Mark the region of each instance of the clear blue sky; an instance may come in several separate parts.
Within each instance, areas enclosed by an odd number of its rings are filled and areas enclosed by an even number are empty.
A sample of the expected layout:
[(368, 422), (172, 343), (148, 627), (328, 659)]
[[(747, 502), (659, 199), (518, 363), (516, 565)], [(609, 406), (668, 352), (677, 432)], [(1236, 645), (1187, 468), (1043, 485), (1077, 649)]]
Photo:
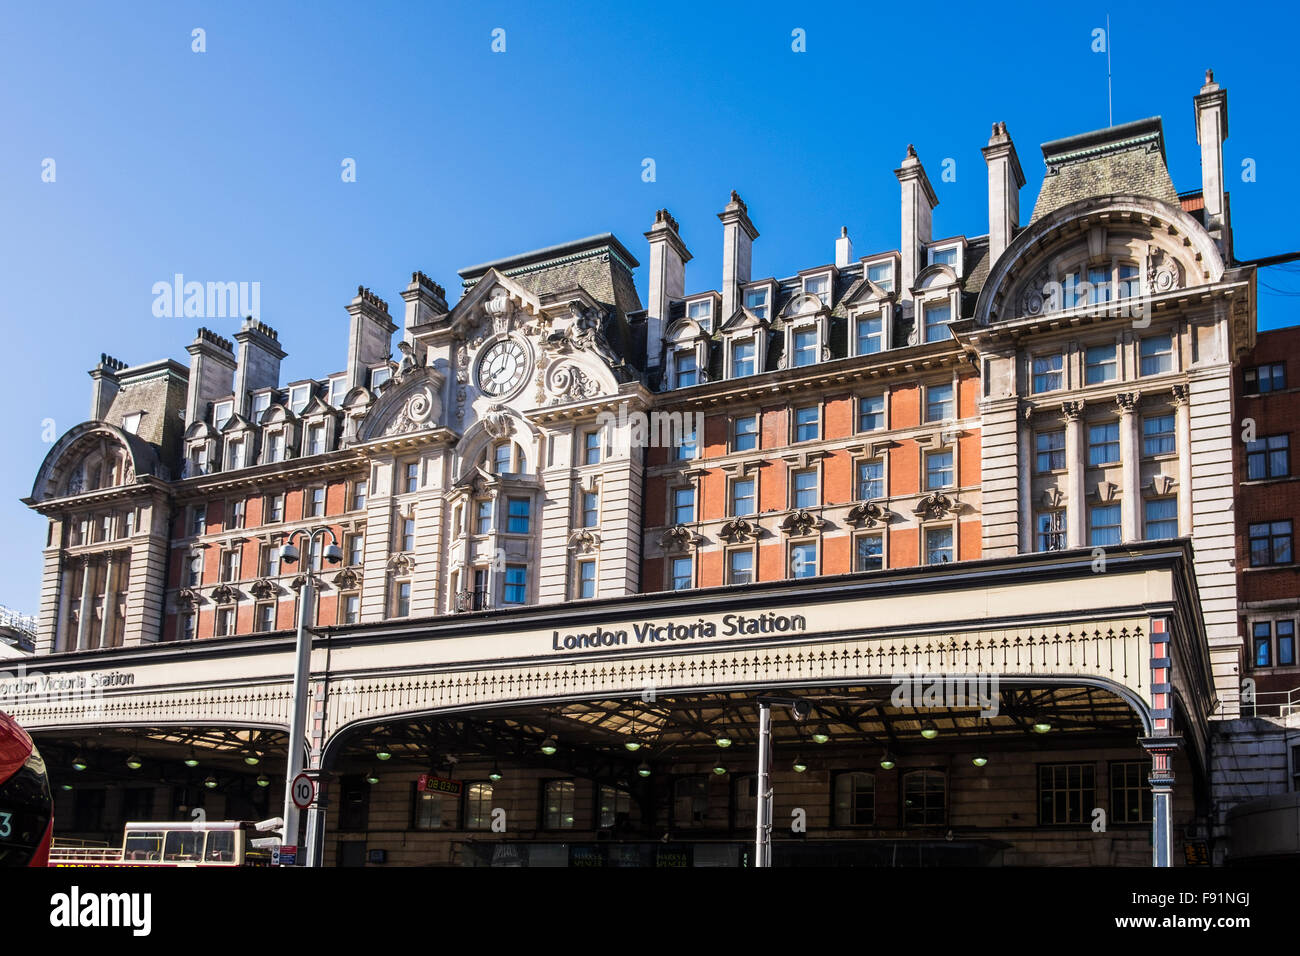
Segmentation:
[[(289, 353), (281, 381), (324, 375), (345, 364), (346, 303), (359, 283), (371, 286), (400, 315), (400, 290), (418, 268), (459, 296), (458, 267), (599, 232), (612, 230), (641, 261), (655, 209), (669, 207), (696, 258), (687, 269), (688, 292), (718, 287), (721, 269), (721, 211), (731, 188), (739, 190), (761, 235), (754, 248), (754, 275), (785, 275), (833, 260), (833, 240), (846, 224), (859, 255), (898, 246), (898, 187), (891, 172), (914, 142), (938, 192), (935, 236), (987, 233), (986, 178), (981, 153), (994, 120), (1007, 122), (1029, 181), (1020, 198), (1026, 221), (1042, 177), (1040, 142), (1107, 125), (1106, 56), (1092, 52), (1092, 31), (1105, 25), (1105, 6), (1028, 4), (995, 15), (984, 4), (939, 6), (706, 3), (677, 3), (38, 3), (10, 4), (0, 25), (4, 149), (0, 151), (0, 265), (8, 392), (0, 439), (7, 461), (0, 480), (1, 604), (36, 610), (45, 522), (20, 505), (47, 450), (40, 422), (51, 417), (59, 434), (88, 417), (90, 370), (103, 350), (132, 364), (169, 356), (184, 361), (198, 321), (154, 318), (152, 285), (179, 272), (194, 280), (260, 282), (262, 314)], [(1115, 5), (1111, 12), (1115, 123), (1162, 114), (1170, 166), (1178, 190), (1200, 187), (1192, 101), (1208, 65), (1229, 92), (1230, 132), (1225, 154), (1238, 255), (1244, 259), (1300, 248), (1295, 207), (1297, 13), (1264, 5)], [(1261, 326), (1293, 324), (1296, 299), (1261, 290)], [(1295, 267), (1262, 274), (1277, 289), (1300, 291)], [(357, 182), (341, 182), (343, 159), (356, 159)], [(206, 53), (191, 52), (193, 28), (206, 30)], [(1240, 182), (1241, 162), (1256, 161), (1257, 182)], [(939, 178), (944, 158), (956, 160), (956, 182)], [(493, 29), (505, 29), (506, 52), (491, 52)], [(795, 28), (806, 30), (806, 53), (790, 49)], [(45, 158), (55, 159), (56, 182), (40, 181)], [(656, 160), (656, 182), (641, 180), (646, 157)], [(204, 322), (229, 336), (237, 320)]]

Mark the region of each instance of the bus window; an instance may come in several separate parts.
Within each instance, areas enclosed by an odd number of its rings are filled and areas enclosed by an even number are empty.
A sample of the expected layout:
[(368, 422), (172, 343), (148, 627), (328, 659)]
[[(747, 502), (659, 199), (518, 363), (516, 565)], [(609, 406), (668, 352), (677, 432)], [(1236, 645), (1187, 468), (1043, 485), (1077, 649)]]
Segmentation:
[(204, 858), (206, 862), (219, 863), (235, 863), (235, 833), (231, 831), (210, 831), (208, 835), (206, 852)]
[(167, 831), (166, 836), (164, 858), (164, 862), (172, 862), (199, 861), (202, 857), (204, 838), (204, 831)]
[(162, 832), (144, 831), (130, 832), (126, 836), (123, 859), (128, 862), (133, 861), (159, 862), (161, 858), (163, 836)]

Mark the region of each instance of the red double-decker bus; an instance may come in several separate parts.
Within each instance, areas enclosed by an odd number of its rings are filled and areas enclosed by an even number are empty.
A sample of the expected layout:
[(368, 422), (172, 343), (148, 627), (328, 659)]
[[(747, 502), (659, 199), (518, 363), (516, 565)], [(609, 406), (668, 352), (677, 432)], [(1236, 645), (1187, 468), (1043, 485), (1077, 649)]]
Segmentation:
[(53, 827), (52, 799), (44, 761), (29, 735), (8, 715), (0, 712), (0, 866), (47, 867)]

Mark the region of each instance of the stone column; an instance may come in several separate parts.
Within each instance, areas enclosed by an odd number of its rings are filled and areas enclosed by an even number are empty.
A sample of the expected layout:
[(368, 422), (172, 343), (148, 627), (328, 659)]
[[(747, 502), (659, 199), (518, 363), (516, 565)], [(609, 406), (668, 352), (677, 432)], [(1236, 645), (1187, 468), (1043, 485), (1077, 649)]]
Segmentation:
[(110, 646), (113, 630), (113, 619), (116, 608), (115, 591), (115, 579), (117, 572), (113, 553), (109, 552), (105, 559), (105, 587), (99, 640), (98, 645), (101, 649)]
[(1152, 768), (1148, 780), (1152, 793), (1152, 827), (1153, 867), (1170, 867), (1172, 863), (1172, 802), (1175, 777), (1172, 767), (1173, 755), (1182, 744), (1182, 738), (1175, 736), (1141, 738), (1140, 744), (1152, 757)]
[(1034, 552), (1036, 546), (1033, 514), (1032, 489), (1032, 479), (1034, 464), (1032, 409), (1026, 405), (1020, 417), (1017, 436), (1019, 520), (1019, 552), (1024, 553)]
[(83, 577), (76, 649), (80, 651), (89, 649), (90, 631), (90, 622), (93, 616), (93, 595), (92, 591), (94, 568), (92, 560), (88, 555), (81, 558), (83, 569)]
[(1120, 410), (1120, 453), (1122, 473), (1121, 491), (1121, 540), (1126, 543), (1141, 539), (1140, 516), (1141, 490), (1140, 485), (1140, 438), (1138, 434), (1138, 418), (1136, 414), (1140, 393), (1136, 392), (1119, 393), (1115, 398)]
[(1066, 418), (1066, 443), (1067, 477), (1066, 481), (1067, 531), (1067, 547), (1073, 548), (1085, 546), (1085, 503), (1084, 478), (1087, 464), (1085, 458), (1086, 450), (1083, 432), (1084, 401), (1063, 402), (1062, 410)]
[(1177, 492), (1179, 531), (1180, 535), (1192, 535), (1192, 479), (1191, 424), (1189, 390), (1185, 385), (1174, 386), (1173, 394), (1176, 416), (1176, 445), (1179, 457), (1178, 464), (1178, 487)]

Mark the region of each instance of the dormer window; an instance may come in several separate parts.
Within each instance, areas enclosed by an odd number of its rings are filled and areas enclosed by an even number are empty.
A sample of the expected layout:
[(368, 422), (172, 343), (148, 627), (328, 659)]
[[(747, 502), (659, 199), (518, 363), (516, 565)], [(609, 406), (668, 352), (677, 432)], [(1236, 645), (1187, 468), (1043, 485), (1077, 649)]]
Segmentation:
[(803, 329), (796, 330), (793, 335), (793, 353), (791, 365), (795, 367), (801, 367), (810, 366), (816, 363), (818, 350), (817, 345), (818, 334), (815, 327), (808, 327)]
[(687, 317), (696, 322), (707, 331), (712, 331), (713, 309), (713, 299), (703, 299), (689, 302), (687, 308)]
[(252, 401), (252, 413), (255, 420), (270, 407), (272, 396), (271, 392), (267, 391), (254, 394)]
[(867, 278), (884, 292), (892, 292), (894, 288), (894, 265), (892, 261), (887, 261), (867, 265)]
[(681, 388), (696, 385), (698, 378), (698, 368), (696, 352), (694, 348), (678, 350), (675, 354), (674, 362), (675, 376), (675, 388)]
[(831, 279), (829, 272), (813, 276), (804, 277), (804, 292), (818, 297), (823, 305), (830, 305)]
[(191, 463), (191, 473), (195, 475), (203, 475), (208, 473), (208, 449), (206, 443), (195, 448), (192, 453)]
[(214, 404), (213, 421), (214, 427), (221, 428), (229, 419), (233, 415), (234, 409), (233, 401), (221, 401)]
[(329, 379), (328, 403), (333, 406), (337, 407), (341, 406), (347, 391), (347, 381), (346, 376), (339, 375)]
[(325, 428), (324, 424), (317, 424), (311, 426), (308, 431), (308, 455), (314, 455), (324, 454), (325, 450)]
[(731, 378), (755, 375), (756, 367), (756, 347), (754, 338), (733, 341), (731, 348)]
[(958, 265), (958, 247), (952, 244), (951, 246), (933, 247), (929, 249), (929, 264), (936, 264), (947, 265), (956, 269)]
[(883, 350), (884, 344), (884, 329), (883, 316), (880, 312), (875, 314), (861, 315), (855, 319), (855, 355), (862, 355), (874, 354)]
[(923, 308), (925, 333), (923, 338), (926, 343), (932, 342), (945, 341), (951, 336), (948, 324), (951, 319), (951, 305), (949, 300), (946, 298), (940, 301), (925, 304)]
[(759, 319), (766, 320), (769, 314), (770, 304), (770, 291), (767, 286), (757, 288), (747, 289), (744, 295), (744, 306)]
[(391, 377), (391, 370), (386, 364), (372, 369), (370, 373), (370, 390), (376, 390), (389, 381)]
[(122, 424), (123, 430), (131, 434), (138, 434), (138, 430), (142, 418), (143, 412), (134, 412), (123, 417)]
[(243, 439), (231, 441), (228, 446), (229, 456), (228, 469), (239, 469), (245, 467), (245, 442)]
[(311, 388), (310, 384), (293, 385), (290, 390), (289, 405), (290, 409), (296, 414), (301, 412), (309, 403), (311, 396)]
[(269, 436), (269, 442), (267, 452), (267, 460), (270, 462), (279, 462), (284, 460), (285, 436), (283, 431), (276, 431)]

